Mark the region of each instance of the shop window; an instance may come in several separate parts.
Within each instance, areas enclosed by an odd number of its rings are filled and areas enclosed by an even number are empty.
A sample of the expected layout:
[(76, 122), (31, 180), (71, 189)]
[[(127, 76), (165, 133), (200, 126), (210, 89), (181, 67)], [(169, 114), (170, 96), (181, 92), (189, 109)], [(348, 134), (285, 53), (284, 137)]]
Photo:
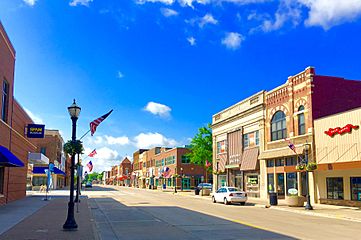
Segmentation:
[(268, 192), (273, 192), (275, 191), (274, 187), (275, 185), (274, 178), (274, 174), (272, 173), (268, 174), (267, 175), (267, 180)]
[(326, 178), (327, 186), (327, 198), (330, 199), (344, 200), (343, 182), (343, 178), (341, 177), (333, 177), (331, 178)]
[(182, 155), (181, 158), (182, 164), (189, 164), (190, 162), (190, 157), (185, 155)]
[(297, 165), (297, 161), (296, 157), (292, 156), (294, 157), (287, 157), (286, 160), (286, 166), (296, 166)]
[(275, 166), (277, 167), (284, 166), (284, 159), (282, 158), (278, 158), (280, 159), (275, 159)]
[(351, 192), (351, 200), (357, 201), (361, 201), (361, 177), (352, 177), (350, 178)]
[(284, 177), (284, 173), (277, 173), (277, 191), (278, 195), (283, 196), (285, 195), (285, 186)]
[(274, 159), (270, 159), (272, 160), (266, 160), (266, 163), (267, 167), (274, 167)]
[(221, 141), (217, 142), (217, 154), (225, 153), (226, 151), (226, 143), (224, 139), (223, 141)]
[[(299, 115), (298, 113), (298, 135), (302, 135), (306, 133), (305, 118), (304, 113), (300, 113)], [(301, 105), (298, 110), (298, 111), (302, 111), (304, 110), (304, 106), (302, 105)]]
[(0, 194), (1, 194), (5, 193), (3, 192), (4, 186), (4, 167), (0, 167)]
[(271, 141), (279, 140), (284, 139), (287, 137), (286, 118), (286, 117), (285, 113), (281, 111), (277, 111), (273, 116), (271, 122)]
[(2, 104), (1, 115), (1, 119), (5, 122), (7, 122), (8, 118), (8, 114), (9, 96), (9, 86), (8, 82), (4, 79), (2, 89)]
[(287, 173), (286, 176), (286, 183), (287, 191), (287, 195), (289, 195), (288, 190), (291, 189), (298, 189), (297, 178), (297, 173), (295, 172), (291, 172), (293, 173)]
[(33, 186), (37, 186), (46, 185), (47, 183), (47, 177), (33, 177), (33, 183), (32, 181)]

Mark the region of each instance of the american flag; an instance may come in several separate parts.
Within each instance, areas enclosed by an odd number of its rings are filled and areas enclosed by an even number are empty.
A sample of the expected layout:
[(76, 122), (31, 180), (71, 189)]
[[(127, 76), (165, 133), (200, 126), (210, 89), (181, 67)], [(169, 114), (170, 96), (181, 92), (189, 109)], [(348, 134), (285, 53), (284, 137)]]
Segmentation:
[(293, 152), (297, 154), (295, 145), (290, 141), (288, 141), (288, 146)]
[(88, 154), (89, 157), (94, 157), (97, 153), (95, 148), (90, 154), (89, 152), (89, 156)]
[(90, 124), (91, 135), (92, 137), (95, 132), (98, 125), (103, 121), (111, 114), (113, 110), (111, 110), (111, 111), (104, 115), (96, 119), (90, 123)]
[(211, 162), (210, 162), (207, 160), (206, 159), (205, 165), (206, 167), (210, 167), (211, 166)]
[(93, 166), (92, 162), (90, 160), (87, 164), (87, 166), (89, 170), (89, 172), (92, 172)]

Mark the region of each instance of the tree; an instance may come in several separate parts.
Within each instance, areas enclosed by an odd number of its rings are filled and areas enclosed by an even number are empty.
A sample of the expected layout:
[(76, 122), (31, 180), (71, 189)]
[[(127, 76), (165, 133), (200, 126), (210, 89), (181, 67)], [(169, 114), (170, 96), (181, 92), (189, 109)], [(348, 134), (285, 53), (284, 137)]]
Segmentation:
[(212, 134), (211, 125), (209, 124), (206, 126), (202, 127), (198, 129), (198, 132), (194, 137), (191, 142), (191, 153), (190, 153), (186, 155), (190, 158), (190, 162), (204, 167), (206, 166), (206, 161), (207, 161), (211, 164), (210, 167), (207, 167), (207, 171), (210, 171), (212, 168), (213, 151), (212, 148)]

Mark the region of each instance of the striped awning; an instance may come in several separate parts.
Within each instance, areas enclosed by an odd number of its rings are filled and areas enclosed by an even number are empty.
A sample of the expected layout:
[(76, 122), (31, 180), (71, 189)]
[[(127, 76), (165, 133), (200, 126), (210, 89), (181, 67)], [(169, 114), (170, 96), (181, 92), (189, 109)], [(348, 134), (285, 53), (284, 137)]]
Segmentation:
[(218, 168), (219, 171), (223, 172), (225, 171), (225, 167), (227, 163), (227, 157), (228, 157), (227, 153), (223, 153), (225, 154), (219, 154), (219, 159), (220, 157)]
[(305, 150), (301, 147), (297, 147), (296, 145), (296, 153), (292, 151), (289, 147), (276, 149), (277, 150), (270, 150), (262, 152), (259, 156), (259, 159), (268, 159), (281, 157), (292, 156), (298, 154), (303, 154), (303, 150)]
[(253, 148), (245, 149), (243, 155), (242, 161), (240, 169), (241, 171), (245, 171), (256, 170), (258, 165), (258, 155), (259, 149), (260, 148), (257, 147)]

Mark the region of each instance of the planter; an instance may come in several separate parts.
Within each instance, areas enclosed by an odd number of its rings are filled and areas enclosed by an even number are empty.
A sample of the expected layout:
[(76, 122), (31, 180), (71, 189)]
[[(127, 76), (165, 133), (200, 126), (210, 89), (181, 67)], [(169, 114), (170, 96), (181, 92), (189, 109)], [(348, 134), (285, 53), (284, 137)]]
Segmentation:
[(302, 196), (286, 196), (286, 204), (291, 207), (303, 207), (304, 205), (305, 200), (306, 202), (306, 198)]

